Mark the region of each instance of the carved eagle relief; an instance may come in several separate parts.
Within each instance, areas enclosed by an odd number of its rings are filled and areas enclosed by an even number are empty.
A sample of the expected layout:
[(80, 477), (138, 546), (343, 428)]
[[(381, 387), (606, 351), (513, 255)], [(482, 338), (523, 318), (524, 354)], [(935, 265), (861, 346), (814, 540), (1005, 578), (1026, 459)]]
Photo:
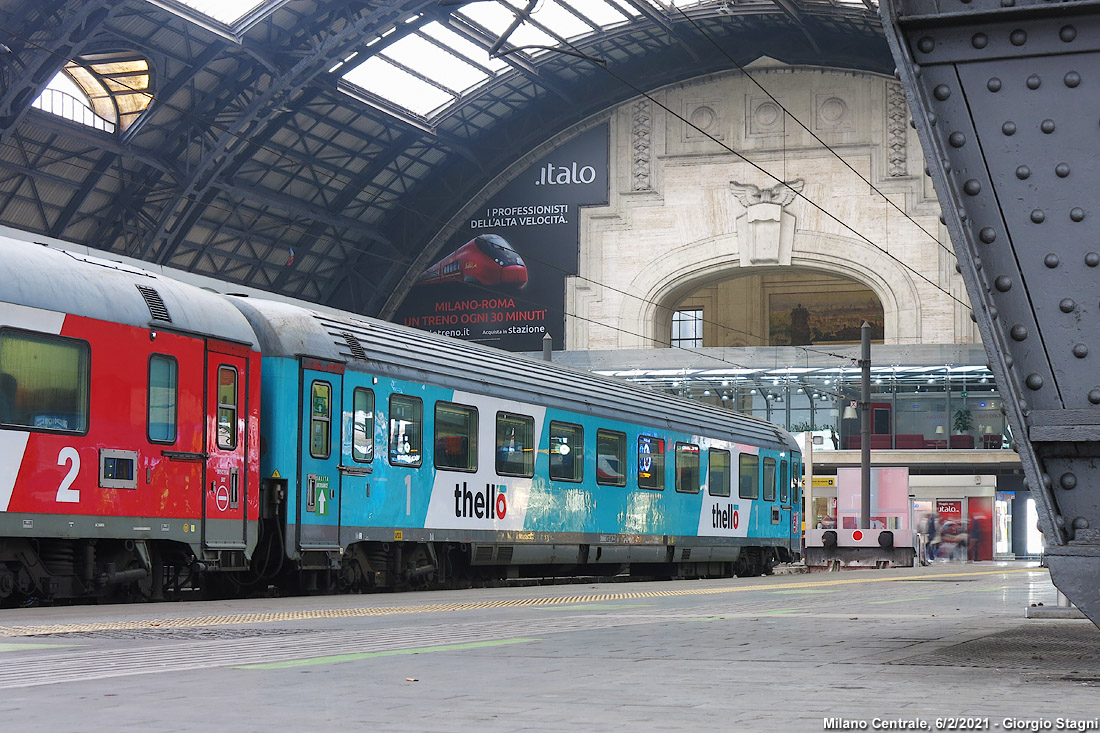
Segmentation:
[(755, 204), (766, 203), (777, 204), (784, 207), (793, 201), (801, 191), (804, 185), (804, 179), (796, 179), (789, 182), (782, 182), (770, 188), (762, 189), (755, 185), (733, 181), (729, 182), (732, 193), (742, 205), (747, 208)]

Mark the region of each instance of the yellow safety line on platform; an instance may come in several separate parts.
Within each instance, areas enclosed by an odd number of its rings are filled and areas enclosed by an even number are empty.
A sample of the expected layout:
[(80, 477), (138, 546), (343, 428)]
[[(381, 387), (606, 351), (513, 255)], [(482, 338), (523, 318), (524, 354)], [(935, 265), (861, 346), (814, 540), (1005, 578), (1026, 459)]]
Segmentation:
[(835, 585), (886, 582), (899, 582), (935, 578), (965, 577), (1025, 572), (1043, 572), (1045, 568), (1030, 567), (1026, 568), (936, 574), (928, 576), (842, 578), (794, 583), (768, 584), (635, 592), (608, 593), (571, 596), (409, 606), (377, 607), (234, 614), (142, 620), (32, 626), (0, 626), (0, 637), (16, 637), (101, 631), (174, 629), (226, 625), (236, 625), (379, 616), (402, 614), (447, 612), (534, 606), (549, 606), (650, 598), (721, 594), (754, 591), (779, 591)]

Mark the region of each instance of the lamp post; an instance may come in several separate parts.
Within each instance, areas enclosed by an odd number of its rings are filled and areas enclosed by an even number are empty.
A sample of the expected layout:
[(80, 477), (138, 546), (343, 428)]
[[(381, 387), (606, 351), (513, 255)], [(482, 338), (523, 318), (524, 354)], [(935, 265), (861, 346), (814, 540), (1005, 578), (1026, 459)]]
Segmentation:
[(861, 419), (861, 492), (860, 529), (870, 529), (870, 512), (871, 492), (870, 469), (871, 402), (870, 395), (870, 334), (871, 328), (869, 322), (864, 322), (861, 327), (861, 356), (859, 363), (861, 370), (861, 397), (860, 401)]

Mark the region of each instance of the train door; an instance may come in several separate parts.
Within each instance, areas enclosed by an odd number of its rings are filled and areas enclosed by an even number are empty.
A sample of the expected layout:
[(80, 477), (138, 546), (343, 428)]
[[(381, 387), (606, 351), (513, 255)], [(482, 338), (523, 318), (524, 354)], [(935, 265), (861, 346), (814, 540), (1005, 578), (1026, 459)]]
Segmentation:
[(347, 525), (346, 518), (351, 514), (353, 523), (369, 514), (370, 478), (375, 450), (375, 393), (371, 387), (371, 377), (355, 372), (346, 372), (343, 381), (341, 444), (339, 466), (340, 495), (342, 499), (341, 527)]
[(341, 397), (343, 386), (343, 365), (303, 358), (301, 372), (300, 444), (299, 449), (300, 461), (298, 521), (299, 527), (299, 544), (301, 549), (339, 549), (339, 542), (341, 490), (339, 469), (341, 452), (340, 428), (341, 422)]
[(247, 521), (247, 433), (249, 378), (247, 358), (231, 345), (207, 344), (207, 383), (206, 394), (207, 452), (203, 507), (203, 545), (208, 548), (229, 549), (244, 549), (246, 545)]

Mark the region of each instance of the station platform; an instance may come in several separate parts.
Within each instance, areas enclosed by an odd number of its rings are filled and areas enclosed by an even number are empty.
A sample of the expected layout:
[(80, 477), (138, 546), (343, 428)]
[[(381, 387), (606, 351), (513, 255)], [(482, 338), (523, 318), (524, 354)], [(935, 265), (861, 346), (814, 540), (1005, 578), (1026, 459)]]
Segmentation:
[(1100, 728), (1100, 632), (1090, 621), (1028, 619), (1026, 609), (1057, 605), (1056, 592), (1046, 570), (1033, 563), (987, 563), (700, 581), (594, 583), (420, 593), (0, 610), (0, 717), (6, 731), (440, 731), (654, 731), (986, 730), (1088, 730)]

